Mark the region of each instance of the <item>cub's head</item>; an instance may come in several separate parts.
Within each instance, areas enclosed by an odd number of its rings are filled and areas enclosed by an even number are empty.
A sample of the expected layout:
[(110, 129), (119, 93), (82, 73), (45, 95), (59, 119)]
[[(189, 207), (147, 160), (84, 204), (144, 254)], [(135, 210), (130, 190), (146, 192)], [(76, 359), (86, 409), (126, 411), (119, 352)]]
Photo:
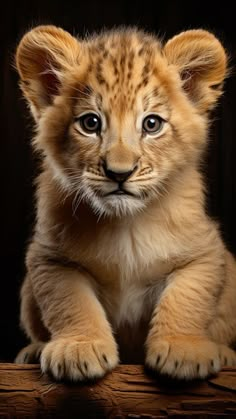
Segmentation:
[(84, 40), (78, 40), (62, 29), (51, 26), (40, 26), (27, 33), (21, 41), (17, 49), (16, 62), (23, 92), (28, 101), (37, 126), (37, 135), (34, 142), (35, 148), (41, 151), (54, 176), (67, 193), (76, 196), (76, 206), (83, 199), (100, 215), (123, 216), (145, 208), (152, 200), (159, 200), (174, 178), (190, 166), (197, 166), (206, 142), (207, 126), (207, 116), (219, 97), (226, 72), (226, 54), (220, 42), (209, 32), (202, 30), (190, 30), (176, 36), (163, 45), (154, 37), (133, 29), (123, 29), (103, 33)]

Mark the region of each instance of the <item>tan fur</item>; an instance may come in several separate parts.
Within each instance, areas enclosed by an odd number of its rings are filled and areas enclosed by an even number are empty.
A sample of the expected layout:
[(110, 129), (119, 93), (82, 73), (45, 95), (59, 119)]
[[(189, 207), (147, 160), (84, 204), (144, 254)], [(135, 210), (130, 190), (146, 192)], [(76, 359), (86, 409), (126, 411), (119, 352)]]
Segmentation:
[[(220, 370), (225, 365), (236, 365), (236, 353), (231, 349), (236, 337), (236, 263), (223, 244), (216, 224), (206, 215), (204, 207), (204, 188), (199, 166), (207, 142), (208, 112), (217, 102), (227, 70), (227, 58), (221, 43), (209, 32), (198, 30), (183, 32), (167, 42), (164, 46), (155, 38), (135, 29), (121, 29), (96, 35), (85, 40), (77, 40), (61, 29), (51, 26), (42, 26), (32, 30), (24, 36), (17, 50), (16, 61), (21, 80), (21, 86), (36, 121), (37, 131), (33, 145), (43, 155), (42, 172), (38, 178), (37, 191), (37, 221), (33, 238), (28, 250), (26, 261), (28, 272), (22, 288), (21, 323), (33, 343), (18, 354), (17, 362), (28, 362), (41, 352), (42, 371), (49, 371), (57, 378), (65, 377), (74, 380), (101, 376), (118, 364), (118, 349), (123, 362), (146, 360), (146, 364), (154, 370), (181, 378), (205, 377)], [(94, 112), (101, 116), (103, 127), (100, 134), (82, 134), (76, 118), (87, 112)], [(105, 176), (104, 163), (114, 172), (134, 172), (124, 183), (126, 190), (133, 195), (108, 195), (117, 188), (117, 183)], [(160, 132), (152, 135), (142, 133), (142, 122), (147, 114), (157, 114), (165, 121)]]

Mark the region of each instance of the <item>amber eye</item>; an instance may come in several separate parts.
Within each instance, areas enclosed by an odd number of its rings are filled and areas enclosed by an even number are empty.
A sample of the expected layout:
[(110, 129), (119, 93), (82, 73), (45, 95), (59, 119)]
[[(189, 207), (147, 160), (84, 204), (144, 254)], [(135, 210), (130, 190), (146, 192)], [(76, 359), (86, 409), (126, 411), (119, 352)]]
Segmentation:
[(93, 113), (88, 113), (86, 114), (85, 114), (76, 119), (76, 121), (80, 126), (83, 132), (90, 134), (96, 133), (99, 134), (101, 131), (101, 125), (102, 127), (101, 119), (97, 114)]
[(156, 115), (152, 114), (154, 115), (149, 115), (144, 118), (142, 126), (143, 132), (152, 134), (159, 133), (161, 130), (163, 126), (164, 122), (162, 118), (160, 116)]

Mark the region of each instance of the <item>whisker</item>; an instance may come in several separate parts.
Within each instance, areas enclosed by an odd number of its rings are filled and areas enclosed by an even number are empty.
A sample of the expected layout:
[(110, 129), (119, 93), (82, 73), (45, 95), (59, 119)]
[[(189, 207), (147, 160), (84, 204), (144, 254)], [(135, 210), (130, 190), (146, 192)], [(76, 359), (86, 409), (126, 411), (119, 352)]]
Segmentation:
[(131, 179), (127, 182), (134, 183), (138, 181), (141, 182), (139, 181), (143, 182), (141, 181), (145, 182), (146, 181), (153, 180), (154, 178), (154, 176), (148, 178), (136, 177), (135, 179)]
[(84, 96), (87, 97), (91, 98), (92, 94), (93, 96), (92, 92), (90, 93), (86, 92), (86, 90), (83, 90), (77, 87), (69, 85), (69, 87), (67, 84), (66, 88), (67, 87), (74, 90), (79, 93), (84, 97)]
[(74, 217), (75, 215), (77, 210), (80, 203), (80, 200), (77, 198), (79, 198), (80, 190), (79, 188), (72, 202), (72, 213)]

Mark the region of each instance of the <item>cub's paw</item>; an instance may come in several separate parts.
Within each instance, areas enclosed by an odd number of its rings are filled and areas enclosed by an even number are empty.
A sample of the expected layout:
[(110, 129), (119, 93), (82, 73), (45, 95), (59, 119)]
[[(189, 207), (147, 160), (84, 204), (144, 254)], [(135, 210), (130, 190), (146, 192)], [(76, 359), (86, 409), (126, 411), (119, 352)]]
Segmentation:
[(40, 361), (40, 356), (45, 344), (44, 342), (36, 342), (38, 343), (34, 343), (30, 344), (22, 349), (18, 354), (14, 362), (20, 364), (30, 364), (39, 363)]
[(117, 347), (114, 339), (106, 340), (102, 339), (86, 340), (76, 340), (78, 339), (67, 337), (69, 338), (59, 338), (52, 341), (45, 345), (41, 355), (41, 368), (44, 373), (49, 372), (52, 374), (55, 379), (68, 379), (72, 381), (82, 381), (88, 379), (95, 379), (103, 376), (117, 365), (119, 361)]
[(224, 345), (219, 345), (220, 347), (220, 355), (221, 363), (222, 367), (236, 367), (236, 352), (230, 348)]
[(157, 371), (162, 374), (165, 374), (174, 378), (183, 379), (205, 378), (220, 371), (221, 368), (225, 365), (231, 365), (235, 363), (236, 359), (235, 353), (229, 348), (223, 345), (217, 344), (205, 338), (194, 336), (181, 336), (177, 337), (173, 336), (165, 336), (158, 339), (149, 339), (147, 346), (146, 365), (152, 369)]

